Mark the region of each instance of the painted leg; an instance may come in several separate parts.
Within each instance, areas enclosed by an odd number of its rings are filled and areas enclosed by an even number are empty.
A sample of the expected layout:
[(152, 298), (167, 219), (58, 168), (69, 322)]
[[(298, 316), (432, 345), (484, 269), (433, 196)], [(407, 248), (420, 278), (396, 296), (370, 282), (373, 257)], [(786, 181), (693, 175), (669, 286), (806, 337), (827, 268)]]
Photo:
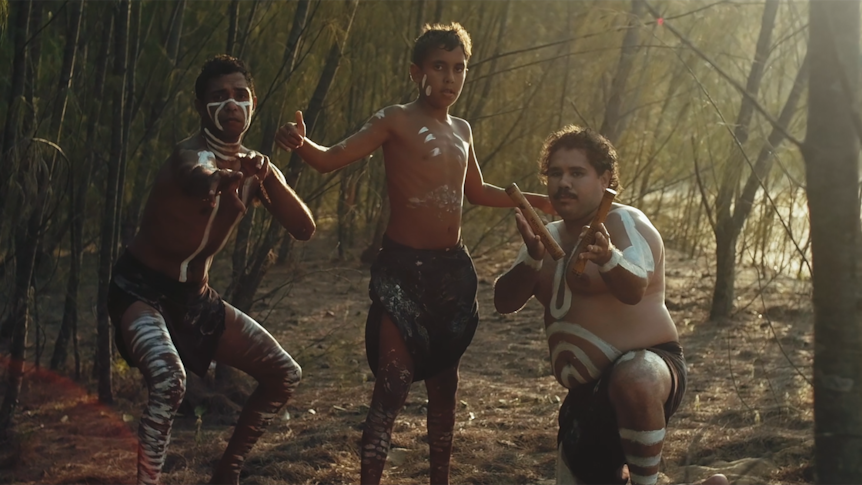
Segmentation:
[(245, 372), (257, 380), (258, 385), (245, 404), (226, 449), (212, 476), (211, 483), (226, 484), (238, 484), (243, 462), (266, 428), (292, 395), (301, 379), (301, 368), (267, 331), (250, 317), (226, 304), (226, 328), (216, 353), (216, 360)]
[(124, 316), (120, 326), (122, 335), (132, 359), (143, 374), (148, 387), (148, 403), (139, 423), (139, 438), (137, 472), (137, 484), (157, 484), (163, 467), (174, 417), (183, 399), (186, 387), (186, 374), (181, 360), (173, 344), (162, 315), (149, 306), (139, 302), (129, 307)]
[(430, 454), (430, 484), (435, 485), (449, 485), (450, 462), (453, 445), (453, 432), (455, 421), (456, 397), (459, 379), (458, 363), (454, 367), (426, 380), (426, 386), (429, 402), (428, 408), (427, 425)]
[(657, 480), (665, 431), (664, 404), (668, 398), (671, 387), (671, 375), (666, 363), (653, 352), (642, 350), (627, 353), (619, 359), (612, 372), (609, 385), (609, 396), (616, 414), (622, 446), (628, 466), (632, 485), (654, 485)]
[(388, 315), (383, 313), (380, 330), (380, 355), (373, 394), (361, 441), (361, 485), (379, 485), (390, 446), (392, 429), (396, 418), (405, 402), (413, 380), (413, 362), (399, 331)]

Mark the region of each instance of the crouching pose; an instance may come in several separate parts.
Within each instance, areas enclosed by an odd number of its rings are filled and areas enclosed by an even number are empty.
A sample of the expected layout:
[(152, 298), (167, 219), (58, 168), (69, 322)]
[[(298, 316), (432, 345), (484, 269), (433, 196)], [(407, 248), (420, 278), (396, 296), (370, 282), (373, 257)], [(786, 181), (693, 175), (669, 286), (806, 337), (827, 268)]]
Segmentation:
[[(556, 262), (548, 256), (543, 244), (516, 208), (516, 224), (525, 242), (513, 267), (495, 282), (495, 306), (500, 313), (516, 312), (534, 295), (545, 308), (544, 320), (553, 371), (558, 382), (569, 390), (559, 414), (557, 483), (625, 484), (646, 485), (656, 484), (668, 420), (678, 407), (686, 389), (686, 365), (675, 325), (664, 303), (664, 247), (660, 235), (641, 210), (615, 203), (591, 246), (582, 255), (572, 255), (582, 233), (596, 213), (605, 188), (618, 188), (616, 151), (602, 135), (571, 125), (550, 136), (545, 143), (539, 165), (555, 210), (563, 219), (546, 226), (568, 256)], [(578, 257), (588, 260), (586, 271), (578, 278), (571, 269)], [(709, 478), (709, 484), (727, 483), (722, 475)]]
[(195, 86), (197, 108), (201, 121), (201, 131), (178, 144), (159, 172), (146, 205), (139, 232), (114, 266), (108, 301), (109, 313), (115, 329), (118, 349), (130, 365), (141, 370), (149, 389), (147, 406), (140, 421), (137, 483), (158, 483), (175, 414), (183, 399), (186, 385), (186, 368), (203, 377), (213, 359), (250, 374), (259, 384), (246, 403), (228, 445), (212, 477), (212, 483), (238, 483), (241, 464), (270, 421), (290, 397), (301, 378), (301, 368), (263, 327), (239, 310), (224, 302), (208, 284), (208, 271), (213, 257), (222, 247), (249, 204), (257, 198), (296, 239), (307, 240), (316, 228), (307, 208), (286, 183), (282, 174), (265, 156), (242, 147), (241, 140), (250, 122), (256, 103), (251, 76), (240, 60), (221, 55), (204, 64)]

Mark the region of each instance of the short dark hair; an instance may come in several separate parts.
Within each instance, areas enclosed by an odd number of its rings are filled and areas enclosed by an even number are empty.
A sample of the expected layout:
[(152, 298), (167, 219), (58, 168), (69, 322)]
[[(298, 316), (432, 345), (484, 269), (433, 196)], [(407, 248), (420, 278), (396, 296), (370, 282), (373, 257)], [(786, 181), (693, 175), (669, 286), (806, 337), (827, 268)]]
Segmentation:
[(472, 43), (470, 36), (461, 24), (455, 22), (448, 24), (426, 24), (423, 28), (421, 35), (416, 39), (414, 43), (411, 61), (413, 64), (420, 65), (425, 59), (431, 50), (438, 48), (442, 48), (448, 51), (452, 51), (458, 47), (462, 48), (468, 61), (471, 56)]
[(254, 95), (254, 85), (252, 77), (247, 67), (240, 59), (224, 54), (220, 54), (206, 61), (202, 67), (200, 72), (195, 82), (195, 94), (197, 99), (202, 100), (206, 92), (207, 84), (210, 80), (221, 76), (236, 73), (242, 73), (249, 85), (250, 89)]
[(553, 133), (546, 139), (542, 148), (540, 158), (538, 162), (543, 181), (547, 182), (550, 157), (560, 149), (580, 149), (584, 151), (589, 161), (600, 177), (606, 171), (610, 171), (609, 189), (620, 190), (618, 175), (618, 159), (616, 150), (607, 138), (592, 130), (575, 125), (568, 125)]

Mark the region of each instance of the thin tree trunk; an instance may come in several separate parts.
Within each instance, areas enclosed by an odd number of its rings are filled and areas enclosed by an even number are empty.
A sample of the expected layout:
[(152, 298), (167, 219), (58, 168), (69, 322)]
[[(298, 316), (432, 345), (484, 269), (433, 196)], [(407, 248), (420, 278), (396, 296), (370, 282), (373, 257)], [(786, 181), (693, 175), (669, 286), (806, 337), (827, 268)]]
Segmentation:
[[(859, 142), (852, 120), (852, 110), (858, 109), (860, 62), (860, 5), (858, 1), (828, 2), (810, 1), (809, 41), (810, 68), (807, 131), (803, 147), (805, 163), (812, 240), (814, 325), (814, 401), (816, 478), (818, 483), (855, 483), (862, 474), (862, 396), (862, 310), (854, 304), (859, 283), (854, 270), (860, 263), (855, 250), (862, 242), (857, 238), (860, 210), (858, 186), (859, 174), (858, 162)], [(846, 80), (849, 93), (835, 87), (843, 76)]]
[(114, 62), (111, 77), (109, 81), (109, 95), (113, 102), (112, 136), (108, 172), (106, 179), (105, 204), (102, 222), (100, 255), (98, 276), (99, 282), (97, 316), (97, 344), (98, 390), (99, 400), (104, 403), (112, 403), (111, 360), (112, 355), (111, 328), (107, 308), (107, 295), (116, 243), (115, 236), (116, 214), (118, 207), (118, 194), (123, 152), (125, 84), (125, 77), (127, 66), (128, 40), (128, 29), (130, 17), (130, 7), (129, 0), (121, 0), (116, 10), (116, 31), (114, 39)]
[[(16, 122), (19, 117), (18, 113), (22, 108), (25, 83), (27, 56), (28, 51), (26, 43), (29, 36), (29, 27), (33, 1), (28, 0), (14, 3), (17, 8), (14, 24), (9, 28), (13, 29), (14, 49), (6, 116), (3, 133), (0, 139), (0, 166), (5, 174), (17, 173), (14, 161), (18, 158), (9, 155), (9, 151), (14, 144), (19, 128)], [(3, 176), (0, 180), (0, 238), (3, 234), (3, 225), (6, 218), (5, 213), (10, 191), (6, 189), (9, 178)]]
[(600, 132), (615, 145), (623, 130), (623, 97), (634, 62), (639, 45), (638, 26), (642, 23), (640, 19), (644, 10), (644, 3), (640, 0), (632, 0), (628, 26), (621, 48), (620, 57), (611, 87), (609, 97), (605, 109), (605, 113)]
[[(244, 311), (249, 312), (255, 294), (264, 276), (275, 260), (271, 252), (285, 230), (270, 216), (270, 224), (265, 236), (259, 247), (255, 250), (249, 270), (241, 279), (241, 283), (237, 285), (233, 304), (238, 308)], [(318, 83), (310, 101), (308, 108), (304, 111), (308, 134), (314, 133), (315, 123), (323, 108), (325, 100), (339, 67), (359, 2), (358, 0), (351, 0), (347, 19), (342, 40), (336, 39), (330, 50)], [(291, 156), (285, 175), (286, 181), (290, 186), (295, 187), (305, 165), (294, 151)]]
[[(280, 123), (280, 116), (285, 98), (280, 96), (281, 102), (277, 102), (273, 100), (282, 87), (287, 85), (294, 70), (298, 53), (299, 42), (306, 27), (309, 4), (309, 0), (300, 0), (297, 5), (288, 39), (282, 58), (282, 65), (272, 85), (280, 84), (262, 103), (263, 105), (258, 115), (264, 122), (262, 141), (260, 149), (264, 155), (271, 156), (273, 152), (275, 134)], [(237, 227), (232, 260), (232, 272), (231, 281), (225, 294), (231, 302), (237, 287), (247, 270), (250, 236), (253, 225), (255, 208), (250, 207), (249, 212), (240, 222)]]
[[(84, 2), (75, 2), (69, 6), (69, 29), (67, 33), (63, 64), (52, 117), (51, 133), (56, 136), (56, 144), (60, 144), (62, 133), (62, 127), (69, 91), (74, 73), (74, 66), (77, 53), (81, 20), (83, 16)], [(67, 324), (65, 316), (56, 340), (63, 347), (62, 358), (65, 363), (65, 349), (72, 327)], [(70, 269), (69, 283), (71, 283), (74, 273), (76, 278), (80, 267), (78, 260), (79, 256), (74, 252), (70, 255), (71, 266), (78, 266)], [(75, 295), (77, 291), (77, 283), (72, 294), (71, 289), (68, 285), (66, 303), (69, 304), (70, 296)], [(69, 215), (71, 226), (74, 226), (75, 213), (70, 211)], [(57, 364), (53, 355), (50, 364), (51, 369), (57, 369)], [(75, 195), (74, 190), (70, 195), (70, 206), (74, 206)], [(70, 175), (73, 179), (76, 171), (71, 171)], [(58, 347), (55, 343), (54, 354), (56, 354)]]
[[(710, 312), (710, 319), (726, 318), (732, 313), (734, 300), (735, 270), (735, 258), (731, 255), (735, 253), (738, 232), (733, 230), (732, 202), (738, 187), (744, 163), (744, 155), (741, 148), (748, 140), (750, 122), (755, 108), (750, 97), (743, 97), (733, 132), (735, 139), (731, 147), (730, 156), (724, 169), (715, 202), (716, 223), (714, 230), (716, 245), (716, 279)], [(770, 52), (771, 36), (775, 23), (779, 0), (767, 0), (763, 12), (760, 33), (745, 90), (755, 99), (758, 94), (767, 58)]]
[(239, 0), (232, 0), (229, 6), (229, 12), (228, 33), (226, 49), (226, 53), (230, 55), (234, 55), (236, 44), (238, 27), (238, 23), (240, 11), (240, 4)]

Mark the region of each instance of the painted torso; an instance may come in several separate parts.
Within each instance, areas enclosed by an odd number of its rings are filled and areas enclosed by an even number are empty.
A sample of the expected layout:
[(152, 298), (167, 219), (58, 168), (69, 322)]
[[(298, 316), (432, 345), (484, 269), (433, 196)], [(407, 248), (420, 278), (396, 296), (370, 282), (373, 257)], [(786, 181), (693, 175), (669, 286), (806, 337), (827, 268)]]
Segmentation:
[(460, 238), (461, 215), (470, 139), (469, 127), (465, 121), (452, 117), (446, 122), (408, 112), (406, 107), (393, 105), (375, 116), (396, 117), (393, 132), (383, 148), (391, 210), (387, 234), (396, 241), (417, 248), (442, 248), (454, 246)]
[(617, 357), (630, 350), (643, 348), (679, 339), (676, 328), (664, 303), (664, 253), (660, 235), (641, 212), (631, 207), (616, 204), (607, 218), (627, 221), (616, 226), (625, 228), (626, 234), (615, 233), (608, 224), (612, 242), (624, 252), (630, 247), (629, 254), (639, 245), (651, 253), (652, 261), (640, 262), (647, 266), (649, 283), (644, 296), (639, 303), (632, 305), (623, 304), (610, 292), (598, 271), (598, 265), (591, 263), (587, 264), (584, 278), (573, 283), (571, 278), (566, 278), (569, 259), (577, 241), (568, 235), (562, 220), (548, 225), (549, 230), (567, 253), (566, 257), (556, 262), (546, 254), (535, 295), (545, 308), (544, 322), (555, 376), (564, 387), (571, 388), (595, 380)]
[(144, 210), (139, 232), (129, 246), (129, 251), (147, 265), (183, 282), (200, 282), (202, 286), (207, 280), (207, 274), (214, 255), (221, 250), (233, 229), (244, 214), (244, 210), (258, 190), (259, 182), (255, 176), (244, 179), (234, 191), (235, 197), (225, 191), (217, 196), (213, 207), (207, 199), (194, 198), (184, 192), (174, 170), (178, 157), (198, 156), (200, 165), (236, 170), (240, 169), (238, 160), (224, 160), (214, 154), (204, 142), (202, 136), (196, 135), (180, 143), (172, 156), (159, 170)]

